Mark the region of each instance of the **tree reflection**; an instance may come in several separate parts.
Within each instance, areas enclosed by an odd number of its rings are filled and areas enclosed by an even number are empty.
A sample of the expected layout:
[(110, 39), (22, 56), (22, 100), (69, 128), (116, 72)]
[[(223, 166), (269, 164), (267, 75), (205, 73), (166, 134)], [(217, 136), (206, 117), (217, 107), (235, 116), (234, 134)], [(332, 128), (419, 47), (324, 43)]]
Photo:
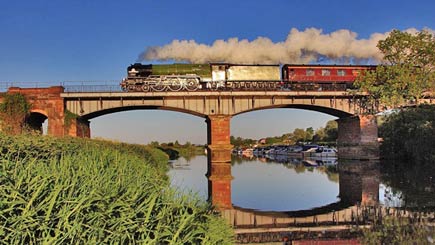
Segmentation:
[(382, 175), (381, 177), (383, 182), (391, 188), (391, 191), (387, 192), (385, 198), (388, 199), (400, 198), (403, 206), (411, 208), (427, 209), (435, 207), (435, 166), (431, 165), (413, 164), (412, 162), (390, 161), (383, 161), (381, 165)]

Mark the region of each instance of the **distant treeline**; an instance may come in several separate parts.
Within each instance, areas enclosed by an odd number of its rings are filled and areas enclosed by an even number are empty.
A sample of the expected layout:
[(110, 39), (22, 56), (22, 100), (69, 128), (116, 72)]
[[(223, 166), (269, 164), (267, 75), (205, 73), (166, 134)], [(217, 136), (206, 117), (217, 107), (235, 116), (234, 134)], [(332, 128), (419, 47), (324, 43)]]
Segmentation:
[(325, 127), (321, 127), (315, 130), (311, 127), (305, 129), (297, 128), (291, 133), (287, 133), (280, 136), (272, 136), (257, 140), (231, 136), (230, 140), (232, 145), (235, 147), (247, 147), (252, 146), (258, 144), (270, 145), (277, 144), (288, 144), (292, 145), (297, 144), (303, 142), (309, 142), (325, 144), (331, 145), (335, 145), (338, 134), (337, 123), (334, 119), (326, 123)]
[(193, 144), (189, 141), (184, 144), (180, 144), (178, 141), (166, 143), (160, 143), (156, 141), (152, 141), (150, 145), (163, 151), (168, 155), (171, 160), (178, 159), (176, 158), (182, 157), (188, 160), (194, 156), (199, 155), (204, 155), (205, 153), (205, 145), (197, 145)]

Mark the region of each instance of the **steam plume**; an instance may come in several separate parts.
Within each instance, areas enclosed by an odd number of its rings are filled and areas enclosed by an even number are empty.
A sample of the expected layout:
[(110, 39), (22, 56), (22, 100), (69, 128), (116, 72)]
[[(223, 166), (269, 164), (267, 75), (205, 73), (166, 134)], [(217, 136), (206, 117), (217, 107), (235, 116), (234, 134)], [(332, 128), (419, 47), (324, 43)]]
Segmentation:
[[(349, 62), (349, 60), (371, 60), (376, 63), (381, 59), (381, 54), (376, 46), (379, 40), (387, 38), (388, 33), (374, 33), (367, 39), (357, 39), (357, 33), (343, 29), (328, 34), (324, 33), (321, 29), (309, 28), (303, 31), (293, 28), (288, 35), (286, 41), (273, 43), (268, 37), (258, 37), (257, 39), (250, 41), (246, 39), (231, 38), (227, 40), (217, 40), (211, 45), (198, 43), (193, 40), (174, 40), (169, 44), (163, 46), (149, 47), (140, 55), (139, 60), (154, 60), (165, 61), (170, 60), (194, 63), (220, 62), (254, 64), (302, 63), (318, 62), (323, 59), (332, 60), (337, 63)], [(418, 31), (415, 29), (408, 29), (407, 32), (414, 33)], [(434, 33), (433, 29), (428, 32)]]

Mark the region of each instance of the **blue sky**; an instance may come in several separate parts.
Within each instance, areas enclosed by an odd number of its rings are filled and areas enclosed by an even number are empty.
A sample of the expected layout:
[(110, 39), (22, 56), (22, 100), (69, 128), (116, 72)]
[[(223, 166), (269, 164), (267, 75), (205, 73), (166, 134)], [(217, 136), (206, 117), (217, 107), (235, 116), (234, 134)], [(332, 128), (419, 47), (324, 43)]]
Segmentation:
[[(121, 80), (128, 65), (136, 61), (140, 53), (150, 46), (163, 46), (175, 39), (184, 40), (192, 39), (199, 43), (210, 44), (216, 40), (237, 37), (252, 40), (259, 36), (268, 37), (274, 42), (284, 41), (292, 27), (302, 31), (311, 27), (322, 29), (324, 33), (330, 33), (343, 28), (358, 33), (358, 38), (367, 38), (373, 33), (384, 33), (392, 29), (425, 28), (435, 29), (435, 1), (372, 0), (356, 1), (333, 0), (329, 1), (300, 0), (236, 1), (175, 1), (163, 0), (159, 1), (143, 0), (126, 1), (96, 0), (53, 1), (47, 0), (24, 0), (20, 1), (0, 1), (0, 82), (49, 82), (103, 80)], [(91, 128), (93, 137), (102, 137), (140, 143), (146, 143), (152, 140), (205, 143), (205, 124), (204, 119), (178, 113), (162, 111), (131, 111), (104, 116), (91, 121)], [(320, 127), (333, 117), (319, 113), (296, 110), (271, 110), (245, 114), (232, 118), (232, 134), (237, 136), (258, 138), (269, 135), (279, 135), (292, 131), (296, 127)], [(165, 132), (157, 130), (164, 126)]]

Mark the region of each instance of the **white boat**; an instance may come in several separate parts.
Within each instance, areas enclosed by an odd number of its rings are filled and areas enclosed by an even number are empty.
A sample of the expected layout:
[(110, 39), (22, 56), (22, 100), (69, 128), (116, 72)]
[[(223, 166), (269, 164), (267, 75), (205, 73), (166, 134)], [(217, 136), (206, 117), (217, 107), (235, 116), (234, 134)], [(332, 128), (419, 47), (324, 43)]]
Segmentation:
[(312, 148), (308, 150), (303, 152), (303, 157), (309, 157), (328, 158), (336, 158), (337, 156), (337, 151), (335, 148), (319, 146), (320, 147), (314, 148)]
[(296, 157), (301, 157), (302, 155), (301, 153), (303, 149), (302, 146), (298, 146), (297, 145), (293, 146), (289, 146), (287, 149), (286, 154), (287, 156)]

